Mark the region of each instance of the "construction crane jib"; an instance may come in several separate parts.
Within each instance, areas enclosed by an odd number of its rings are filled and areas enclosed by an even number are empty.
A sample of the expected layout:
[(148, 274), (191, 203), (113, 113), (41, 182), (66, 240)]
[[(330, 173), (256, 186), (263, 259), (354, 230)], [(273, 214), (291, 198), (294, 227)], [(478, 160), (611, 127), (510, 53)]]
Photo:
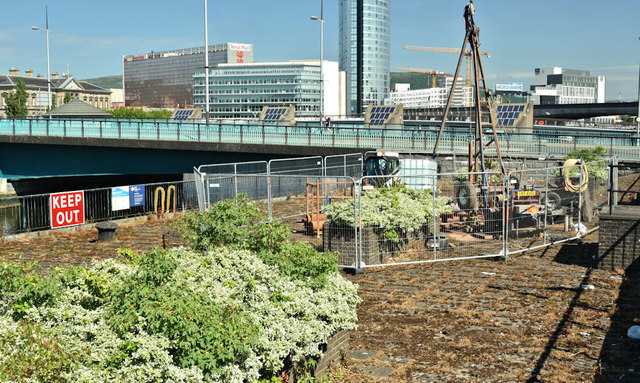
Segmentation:
[[(463, 53), (466, 59), (466, 65), (467, 71), (466, 80), (466, 84), (468, 87), (471, 86), (471, 70), (472, 66), (471, 63), (471, 51), (467, 49), (463, 51), (457, 48), (439, 47), (431, 47), (411, 45), (406, 45), (402, 48), (409, 50), (425, 51), (443, 53), (449, 53), (458, 54)], [(480, 54), (489, 58), (491, 57), (491, 53), (485, 52), (480, 52)]]

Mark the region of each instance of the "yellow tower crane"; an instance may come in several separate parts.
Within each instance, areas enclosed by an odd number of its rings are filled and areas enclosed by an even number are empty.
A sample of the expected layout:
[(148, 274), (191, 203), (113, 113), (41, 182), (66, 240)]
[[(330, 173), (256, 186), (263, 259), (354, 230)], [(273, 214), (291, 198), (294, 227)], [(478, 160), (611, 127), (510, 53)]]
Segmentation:
[[(412, 50), (425, 51), (445, 53), (461, 54), (461, 53), (465, 56), (466, 60), (467, 75), (466, 80), (467, 87), (471, 87), (471, 59), (472, 53), (469, 49), (465, 49), (463, 53), (459, 48), (434, 47), (430, 47), (410, 45), (406, 45), (402, 48)], [(480, 54), (488, 57), (489, 58), (491, 57), (491, 53), (484, 52), (480, 52)]]
[(431, 76), (432, 84), (432, 88), (436, 88), (436, 76), (439, 74), (444, 74), (444, 72), (435, 71), (435, 70), (426, 69), (418, 68), (396, 67), (394, 68), (397, 70), (416, 73), (421, 73), (430, 74)]

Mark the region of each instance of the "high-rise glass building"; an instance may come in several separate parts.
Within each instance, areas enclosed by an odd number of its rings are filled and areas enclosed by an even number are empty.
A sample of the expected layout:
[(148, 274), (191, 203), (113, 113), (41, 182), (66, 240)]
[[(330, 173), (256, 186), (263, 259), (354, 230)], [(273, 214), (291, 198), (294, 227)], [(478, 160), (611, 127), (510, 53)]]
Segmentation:
[(348, 110), (349, 114), (360, 114), (364, 112), (368, 104), (382, 104), (389, 92), (390, 76), (390, 0), (340, 0), (339, 51), (340, 70), (346, 71), (347, 77), (347, 90)]

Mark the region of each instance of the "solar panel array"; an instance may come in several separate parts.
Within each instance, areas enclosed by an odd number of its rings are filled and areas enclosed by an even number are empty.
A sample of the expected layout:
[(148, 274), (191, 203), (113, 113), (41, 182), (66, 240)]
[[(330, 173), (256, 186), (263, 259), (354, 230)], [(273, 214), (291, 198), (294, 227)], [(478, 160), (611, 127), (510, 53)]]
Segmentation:
[(188, 119), (193, 113), (194, 111), (193, 109), (190, 109), (186, 110), (177, 110), (174, 115), (173, 118), (175, 120), (184, 120)]
[(287, 110), (287, 108), (268, 108), (265, 113), (264, 120), (262, 121), (269, 122), (274, 122), (278, 121)]
[(507, 104), (503, 105), (498, 105), (496, 110), (497, 114), (497, 126), (514, 126), (516, 122), (522, 113), (525, 109), (525, 105), (510, 105)]
[(370, 115), (370, 125), (383, 125), (393, 112), (395, 111), (396, 107), (381, 107), (375, 106), (377, 107), (372, 107)]

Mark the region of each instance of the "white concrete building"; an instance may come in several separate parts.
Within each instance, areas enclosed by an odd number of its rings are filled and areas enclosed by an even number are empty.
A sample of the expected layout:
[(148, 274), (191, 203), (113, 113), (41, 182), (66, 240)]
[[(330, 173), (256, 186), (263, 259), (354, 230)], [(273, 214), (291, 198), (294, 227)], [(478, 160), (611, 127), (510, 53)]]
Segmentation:
[[(287, 62), (220, 64), (210, 69), (209, 78), (210, 85), (209, 92), (210, 116), (217, 118), (254, 118), (260, 115), (263, 106), (295, 106), (295, 117), (312, 117), (320, 115), (320, 60), (296, 60)], [(325, 116), (342, 117), (347, 113), (346, 82), (345, 72), (339, 71), (337, 62), (324, 60), (322, 66), (323, 82), (323, 107)], [(201, 73), (193, 76), (193, 94), (194, 106), (204, 109), (205, 99), (205, 74)]]
[[(396, 84), (396, 91), (391, 92), (389, 98), (389, 102), (393, 104), (402, 104), (406, 108), (444, 108), (453, 82), (453, 75), (443, 77), (443, 81), (440, 87), (415, 90), (411, 90), (404, 86), (397, 86), (405, 84)], [(452, 107), (468, 107), (472, 105), (473, 101), (473, 87), (467, 87), (462, 77), (459, 77), (451, 104)]]
[(593, 103), (601, 103), (605, 102), (606, 81), (604, 76), (591, 76), (590, 71), (580, 70), (566, 69), (559, 67), (551, 67), (547, 68), (535, 68), (535, 85), (531, 86), (531, 98), (534, 104), (570, 104)]

